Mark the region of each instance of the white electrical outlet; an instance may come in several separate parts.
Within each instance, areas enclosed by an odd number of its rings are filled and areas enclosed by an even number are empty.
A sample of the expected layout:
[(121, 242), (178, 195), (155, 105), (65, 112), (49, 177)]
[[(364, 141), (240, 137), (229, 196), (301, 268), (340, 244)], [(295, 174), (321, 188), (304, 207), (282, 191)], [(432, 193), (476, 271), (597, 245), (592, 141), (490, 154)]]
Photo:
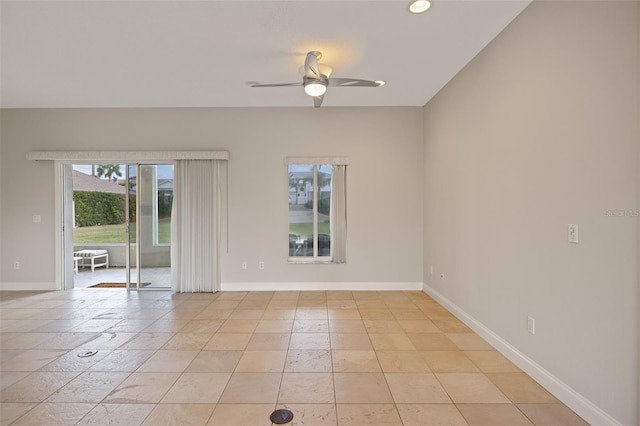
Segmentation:
[(19, 270), (20, 268), (20, 263), (19, 261), (15, 261), (14, 264), (14, 268), (15, 270)]
[(41, 223), (41, 215), (33, 215), (32, 218), (32, 222), (35, 223)]
[(265, 263), (264, 261), (260, 261), (258, 264), (258, 266), (260, 270), (264, 270), (265, 268)]
[(247, 270), (248, 269), (248, 265), (247, 261), (243, 261), (241, 264), (241, 266), (243, 270)]
[(576, 245), (579, 241), (579, 235), (578, 224), (568, 224), (568, 241), (572, 243), (576, 243)]
[(535, 319), (530, 316), (527, 316), (527, 331), (533, 335), (535, 335)]

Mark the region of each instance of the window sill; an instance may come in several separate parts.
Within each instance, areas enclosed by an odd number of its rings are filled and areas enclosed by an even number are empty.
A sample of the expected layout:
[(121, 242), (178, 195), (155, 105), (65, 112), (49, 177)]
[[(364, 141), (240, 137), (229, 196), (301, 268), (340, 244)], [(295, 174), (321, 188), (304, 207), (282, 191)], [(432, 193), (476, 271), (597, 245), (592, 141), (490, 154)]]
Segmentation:
[(288, 263), (291, 264), (329, 264), (334, 263), (332, 259), (330, 258), (323, 259), (321, 258), (316, 258), (294, 257), (289, 257), (288, 259)]

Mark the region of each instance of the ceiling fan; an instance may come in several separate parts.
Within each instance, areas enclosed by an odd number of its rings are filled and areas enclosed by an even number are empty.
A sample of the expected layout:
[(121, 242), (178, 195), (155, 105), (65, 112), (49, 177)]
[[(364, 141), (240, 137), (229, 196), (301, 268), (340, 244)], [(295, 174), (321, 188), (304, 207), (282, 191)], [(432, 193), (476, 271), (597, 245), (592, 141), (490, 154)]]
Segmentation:
[(255, 82), (247, 82), (248, 86), (253, 87), (272, 87), (295, 86), (303, 86), (305, 93), (314, 98), (314, 107), (319, 108), (323, 101), (324, 95), (328, 87), (380, 87), (386, 83), (380, 79), (376, 81), (348, 78), (328, 78), (331, 72), (331, 68), (318, 63), (322, 56), (322, 53), (318, 51), (311, 51), (307, 53), (304, 66), (301, 70), (303, 77), (301, 82), (291, 83), (284, 83), (262, 84)]

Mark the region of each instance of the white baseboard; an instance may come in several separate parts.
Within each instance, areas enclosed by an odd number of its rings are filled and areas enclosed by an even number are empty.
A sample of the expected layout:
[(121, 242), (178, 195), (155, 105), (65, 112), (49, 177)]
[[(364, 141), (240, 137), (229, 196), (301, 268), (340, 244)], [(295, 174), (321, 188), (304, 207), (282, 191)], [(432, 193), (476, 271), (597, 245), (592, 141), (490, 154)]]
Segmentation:
[(507, 342), (498, 335), (464, 311), (430, 286), (424, 284), (423, 291), (439, 303), (494, 347), (502, 354), (536, 381), (567, 406), (592, 425), (623, 425), (592, 402), (586, 398)]
[(55, 282), (0, 282), (0, 291), (53, 291), (57, 290)]
[(234, 282), (230, 283), (221, 283), (221, 291), (368, 291), (385, 291), (389, 290), (402, 291), (410, 290), (417, 291), (422, 290), (422, 283), (416, 282)]

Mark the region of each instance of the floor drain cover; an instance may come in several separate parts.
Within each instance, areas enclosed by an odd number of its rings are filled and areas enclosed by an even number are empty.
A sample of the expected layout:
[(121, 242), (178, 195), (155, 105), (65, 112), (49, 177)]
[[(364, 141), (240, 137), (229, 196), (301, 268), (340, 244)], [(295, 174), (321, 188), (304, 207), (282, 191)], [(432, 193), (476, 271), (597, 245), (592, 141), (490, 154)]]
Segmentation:
[(93, 356), (98, 353), (98, 350), (85, 350), (87, 351), (83, 351), (77, 354), (77, 356), (82, 358), (89, 357)]
[(290, 422), (293, 418), (293, 414), (291, 411), (284, 409), (280, 409), (275, 411), (271, 414), (270, 419), (273, 423), (278, 424), (285, 424)]

